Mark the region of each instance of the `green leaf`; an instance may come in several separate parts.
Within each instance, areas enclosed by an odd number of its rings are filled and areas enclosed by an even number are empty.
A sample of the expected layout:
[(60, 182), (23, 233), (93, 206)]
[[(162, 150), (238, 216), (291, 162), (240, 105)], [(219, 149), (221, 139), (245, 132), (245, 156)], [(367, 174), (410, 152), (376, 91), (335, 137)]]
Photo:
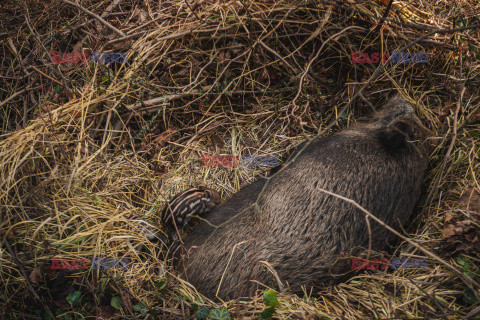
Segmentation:
[(144, 305), (140, 303), (138, 304), (136, 304), (132, 306), (133, 310), (137, 312), (139, 312), (143, 315), (142, 316), (146, 315), (147, 311), (148, 311), (145, 305)]
[(115, 296), (113, 296), (110, 303), (111, 305), (112, 306), (118, 310), (120, 310), (121, 305), (122, 307), (122, 302), (120, 298), (121, 297)]
[(83, 237), (82, 237), (73, 241), (73, 242), (66, 244), (62, 245), (59, 250), (62, 250), (73, 244), (76, 244), (80, 242), (89, 237), (88, 235)]
[(94, 198), (95, 202), (95, 206), (96, 205), (99, 207), (101, 207), (99, 197), (95, 195)]
[(183, 296), (174, 296), (172, 299), (175, 301), (179, 302), (183, 301), (187, 301), (187, 298)]
[(195, 317), (198, 319), (204, 319), (208, 317), (209, 315), (209, 311), (205, 306), (201, 306), (199, 310), (196, 312)]
[(264, 292), (264, 297), (265, 303), (266, 305), (271, 307), (277, 305), (279, 305), (279, 303), (277, 299), (277, 295), (274, 291), (274, 290), (271, 289)]
[(55, 87), (55, 89), (54, 89), (57, 94), (61, 93), (63, 89), (62, 87)]
[(456, 260), (458, 264), (464, 266), (466, 263), (466, 261), (460, 256), (459, 255), (456, 259)]
[(101, 292), (103, 293), (105, 290), (108, 279), (106, 278), (102, 278), (101, 281)]
[(223, 307), (219, 308), (212, 308), (209, 312), (208, 317), (212, 319), (219, 320), (228, 320), (230, 319), (230, 315), (226, 307)]
[(261, 313), (260, 317), (263, 319), (270, 319), (275, 312), (275, 308), (273, 307), (271, 307), (266, 309)]
[(80, 301), (81, 295), (82, 294), (81, 291), (75, 291), (77, 292), (70, 293), (66, 298), (66, 299), (71, 305), (75, 305), (76, 304)]
[(464, 258), (460, 256), (459, 255), (456, 259), (457, 263), (463, 267), (462, 270), (462, 272), (468, 271), (471, 267), (470, 263), (468, 258)]
[(160, 290), (162, 290), (166, 287), (166, 283), (167, 284), (165, 280), (163, 280), (159, 282), (155, 282), (155, 286)]
[(471, 305), (478, 303), (478, 299), (475, 295), (473, 291), (469, 288), (464, 286), (465, 290), (464, 294), (463, 299), (466, 304)]
[(200, 306), (198, 305), (203, 303), (205, 302), (200, 299), (196, 298), (194, 298), (194, 300), (192, 304), (190, 306), (195, 313), (199, 308)]

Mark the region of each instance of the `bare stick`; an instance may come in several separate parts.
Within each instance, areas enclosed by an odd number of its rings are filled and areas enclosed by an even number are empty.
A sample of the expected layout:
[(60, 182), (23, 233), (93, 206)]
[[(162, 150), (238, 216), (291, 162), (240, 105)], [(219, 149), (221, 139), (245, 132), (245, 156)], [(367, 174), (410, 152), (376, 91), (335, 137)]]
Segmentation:
[(410, 239), (401, 234), (368, 211), (360, 205), (355, 201), (324, 189), (317, 187), (317, 189), (327, 194), (338, 198), (352, 204), (378, 223), (385, 228), (394, 234), (398, 237), (407, 242), (416, 248), (445, 266), (450, 270), (459, 276), (468, 287), (474, 286), (480, 289), (480, 285), (475, 281), (463, 273), (459, 271), (441, 258)]
[(202, 21), (202, 20), (196, 13), (192, 8), (188, 2), (188, 0), (185, 0), (186, 5), (187, 5), (190, 10), (201, 23)]
[(480, 313), (480, 307), (478, 307), (467, 315), (466, 318), (467, 319), (473, 318), (475, 316)]
[(259, 40), (259, 42), (264, 48), (275, 56), (279, 59), (286, 65), (291, 69), (292, 69), (293, 72), (297, 72), (297, 69), (294, 67), (289, 63), (279, 54), (274, 50), (269, 47), (261, 40)]
[(271, 272), (275, 279), (279, 288), (280, 293), (285, 291), (285, 288), (277, 272), (273, 267), (271, 264), (266, 261), (260, 260), (259, 262), (265, 265), (270, 272)]
[(393, 1), (394, 0), (390, 0), (385, 11), (376, 28), (374, 29), (377, 30), (373, 32), (375, 32), (380, 30), (388, 15), (392, 5)]
[(22, 89), (16, 92), (4, 100), (5, 101), (0, 102), (0, 107), (1, 107), (18, 96), (22, 94), (27, 91), (26, 87), (25, 89)]
[(302, 90), (304, 80), (310, 69), (313, 63), (318, 57), (324, 46), (332, 39), (338, 36), (339, 36), (346, 31), (353, 28), (360, 28), (356, 26), (350, 26), (329, 37), (328, 39), (324, 41), (318, 50), (315, 56), (310, 60), (301, 77), (298, 91), (295, 97), (292, 102), (293, 105), (297, 105), (295, 104)]
[(130, 110), (134, 110), (142, 106), (152, 106), (159, 103), (164, 103), (170, 100), (181, 98), (192, 94), (197, 94), (200, 92), (195, 92), (191, 93), (173, 94), (155, 98), (144, 101), (139, 102), (129, 105), (125, 107)]
[[(172, 34), (156, 39), (156, 42), (160, 42), (164, 40), (167, 40), (176, 38), (191, 34), (199, 33), (216, 31), (225, 30), (229, 28), (230, 27), (227, 27), (223, 28), (217, 28), (201, 30), (189, 30), (177, 33)], [(137, 33), (126, 36), (124, 36), (121, 38), (111, 40), (107, 42), (107, 44), (111, 44), (142, 35), (145, 33), (155, 31), (155, 29), (151, 30), (147, 30)], [(160, 29), (159, 27), (157, 30)]]
[(120, 30), (114, 27), (106, 21), (103, 18), (81, 6), (79, 4), (66, 0), (64, 0), (62, 1), (70, 5), (74, 6), (83, 11), (105, 25), (107, 27), (119, 35), (123, 37), (125, 37), (125, 34)]
[(108, 16), (111, 12), (115, 6), (117, 6), (120, 1), (121, 0), (115, 0), (105, 9), (106, 10), (102, 13), (101, 18), (104, 18)]
[[(443, 161), (439, 174), (436, 178), (434, 182), (434, 186), (429, 193), (425, 202), (427, 204), (431, 203), (432, 199), (435, 194), (436, 190), (438, 191), (438, 187), (443, 178), (444, 172), (448, 159), (449, 159), (457, 138), (458, 116), (463, 98), (465, 90), (465, 84), (466, 80), (464, 80), (461, 85), (459, 100), (457, 102), (457, 107), (454, 114), (454, 117), (452, 138), (446, 154)], [(462, 63), (460, 66), (460, 80), (462, 77)], [(422, 211), (422, 212), (426, 209), (426, 205)]]
[(18, 258), (16, 254), (13, 251), (7, 239), (5, 238), (3, 242), (6, 246), (7, 250), (10, 254), (15, 263), (18, 267), (21, 274), (25, 280), (29, 292), (31, 293), (35, 300), (37, 300), (43, 307), (47, 312), (51, 319), (55, 319), (55, 318), (52, 312), (48, 306), (40, 297), (33, 288), (26, 273), (22, 263)]

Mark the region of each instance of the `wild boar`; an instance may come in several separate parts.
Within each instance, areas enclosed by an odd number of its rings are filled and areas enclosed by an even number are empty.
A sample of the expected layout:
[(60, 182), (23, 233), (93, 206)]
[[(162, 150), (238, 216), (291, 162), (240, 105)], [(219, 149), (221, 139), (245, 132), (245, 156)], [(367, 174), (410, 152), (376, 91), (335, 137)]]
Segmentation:
[[(344, 279), (350, 268), (350, 263), (341, 257), (345, 253), (358, 253), (359, 248), (367, 248), (371, 236), (371, 249), (384, 250), (395, 237), (381, 225), (370, 219), (371, 235), (367, 224), (365, 214), (353, 205), (339, 198), (322, 192), (320, 188), (353, 200), (388, 225), (397, 228), (408, 223), (420, 194), (421, 188), (428, 162), (429, 149), (428, 139), (433, 133), (422, 125), (413, 108), (404, 98), (397, 94), (367, 120), (359, 121), (349, 128), (327, 137), (313, 139), (301, 144), (285, 166), (269, 179), (264, 178), (244, 187), (230, 199), (208, 213), (202, 220), (184, 239), (183, 252), (176, 264), (183, 277), (196, 287), (205, 296), (227, 299), (253, 295), (260, 284), (275, 286), (279, 280), (295, 293), (332, 284)], [(272, 266), (278, 277), (265, 266)]]

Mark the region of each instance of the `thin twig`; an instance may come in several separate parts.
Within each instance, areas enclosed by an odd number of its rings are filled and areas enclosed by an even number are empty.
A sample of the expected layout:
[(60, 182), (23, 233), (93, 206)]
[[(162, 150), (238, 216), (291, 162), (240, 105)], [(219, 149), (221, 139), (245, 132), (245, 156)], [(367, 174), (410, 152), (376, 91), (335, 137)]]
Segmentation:
[(52, 312), (48, 306), (41, 298), (36, 292), (33, 288), (30, 282), (22, 263), (19, 259), (16, 254), (12, 249), (7, 239), (5, 237), (3, 241), (3, 242), (15, 263), (18, 267), (21, 274), (25, 280), (27, 287), (28, 290), (34, 298), (36, 300), (40, 303), (47, 312), (51, 319), (55, 319), (55, 318)]
[[(224, 28), (218, 28), (199, 30), (189, 30), (172, 34), (159, 38), (155, 39), (156, 42), (160, 42), (166, 40), (177, 38), (187, 35), (194, 34), (198, 33), (211, 32), (222, 30), (225, 30), (233, 26), (228, 26)], [(159, 28), (151, 30), (147, 30), (120, 38), (111, 40), (107, 42), (107, 44), (111, 44), (122, 41), (142, 35), (148, 32), (153, 32), (160, 29), (161, 28)]]
[(377, 26), (373, 31), (374, 33), (380, 30), (388, 15), (390, 10), (393, 3), (393, 0), (390, 0), (384, 13)]
[[(460, 93), (459, 98), (457, 102), (457, 106), (454, 115), (453, 124), (453, 128), (452, 137), (446, 154), (442, 163), (441, 168), (433, 184), (434, 187), (431, 189), (425, 201), (427, 205), (431, 202), (434, 195), (439, 189), (438, 187), (443, 178), (444, 173), (446, 165), (448, 161), (453, 150), (453, 148), (456, 142), (457, 137), (458, 115), (460, 110), (463, 97), (465, 90), (465, 81), (463, 81), (461, 85)], [(462, 76), (462, 65), (460, 65), (460, 79)], [(427, 206), (424, 206), (422, 213), (426, 210)]]
[(39, 89), (43, 87), (41, 84), (40, 86), (39, 86), (32, 88), (28, 86), (27, 87), (16, 92), (1, 102), (0, 103), (0, 107), (1, 107), (18, 96), (26, 92), (26, 91), (35, 90)]
[(18, 96), (22, 94), (27, 91), (27, 87), (16, 92), (1, 102), (0, 103), (0, 107), (1, 107)]
[[(165, 19), (165, 16), (160, 16), (141, 25), (137, 27), (126, 32), (128, 37), (129, 36), (133, 34), (132, 33), (143, 28), (148, 25), (161, 19)], [(167, 22), (165, 21), (160, 25), (162, 26)], [(148, 30), (144, 31), (140, 33), (142, 34), (148, 31)]]
[(105, 10), (100, 17), (103, 18), (108, 17), (106, 16), (110, 15), (110, 14), (114, 7), (118, 5), (121, 0), (114, 0)]
[(259, 40), (259, 42), (264, 48), (275, 56), (279, 59), (286, 65), (294, 72), (296, 73), (298, 72), (296, 68), (294, 67), (289, 63), (279, 54), (274, 50), (269, 47), (261, 40)]
[(325, 45), (326, 44), (332, 39), (353, 28), (360, 28), (356, 26), (350, 26), (329, 37), (328, 39), (324, 41), (318, 50), (316, 54), (309, 62), (307, 66), (300, 79), (300, 82), (298, 91), (295, 97), (292, 102), (293, 105), (295, 105), (296, 101), (301, 93), (305, 76), (307, 75), (313, 63), (318, 57), (322, 50)]
[(106, 21), (101, 17), (76, 3), (72, 2), (68, 0), (61, 0), (65, 3), (74, 6), (83, 11), (105, 25), (107, 27), (119, 35), (123, 37), (125, 37), (125, 34), (120, 30), (114, 27)]
[[(63, 84), (57, 80), (41, 71), (42, 70), (37, 69), (35, 66), (31, 66), (31, 68), (45, 77), (62, 86), (64, 86), (64, 84)], [(70, 91), (70, 88), (69, 90), (67, 86), (66, 88)]]
[(202, 20), (196, 13), (193, 9), (188, 2), (188, 0), (185, 0), (186, 5), (187, 5), (190, 10), (201, 23), (202, 21)]
[(478, 314), (480, 313), (480, 307), (477, 307), (476, 309), (469, 313), (466, 317), (466, 319), (468, 319), (472, 318)]
[(281, 281), (281, 280), (277, 272), (274, 268), (270, 263), (266, 261), (260, 260), (259, 262), (265, 265), (270, 272), (271, 272), (274, 277), (276, 281), (280, 292), (284, 292), (285, 291), (285, 287)]
[(127, 105), (126, 108), (130, 110), (134, 110), (142, 106), (151, 106), (155, 105), (159, 103), (164, 103), (169, 101), (170, 100), (182, 98), (187, 96), (196, 94), (200, 94), (200, 92), (189, 92), (191, 93), (172, 94), (143, 101), (134, 103), (134, 104)]
[(406, 237), (382, 221), (360, 205), (355, 201), (324, 189), (317, 187), (318, 190), (338, 198), (352, 204), (389, 231), (398, 237), (407, 242), (428, 256), (434, 259), (439, 262), (445, 266), (450, 270), (459, 276), (470, 289), (473, 286), (480, 288), (480, 284), (475, 281), (451, 265), (435, 254), (418, 244), (414, 241)]

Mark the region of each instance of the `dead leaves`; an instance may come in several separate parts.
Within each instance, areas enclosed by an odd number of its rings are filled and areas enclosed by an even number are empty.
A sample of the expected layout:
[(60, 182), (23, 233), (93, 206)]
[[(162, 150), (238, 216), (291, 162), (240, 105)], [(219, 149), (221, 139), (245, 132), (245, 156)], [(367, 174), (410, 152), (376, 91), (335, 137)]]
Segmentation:
[(446, 214), (444, 222), (443, 234), (443, 238), (446, 242), (445, 248), (449, 255), (452, 255), (457, 252), (461, 252), (468, 253), (474, 251), (476, 252), (480, 250), (480, 192), (476, 189), (472, 187), (463, 192), (458, 201), (462, 203), (462, 207), (453, 214), (450, 212)]
[(172, 128), (169, 128), (157, 136), (156, 136), (152, 142), (152, 143), (157, 145), (161, 147), (164, 147), (168, 141), (170, 141), (169, 137), (174, 134), (178, 132), (179, 132), (179, 130), (175, 128), (171, 129)]
[(455, 229), (455, 225), (452, 223), (450, 222), (453, 220), (453, 216), (449, 213), (447, 213), (445, 218), (443, 234), (442, 238), (446, 239), (456, 234)]
[(43, 282), (42, 268), (41, 270), (41, 268), (37, 266), (38, 267), (34, 267), (32, 271), (30, 272), (29, 279), (32, 284), (37, 285)]
[(465, 210), (473, 212), (477, 214), (478, 215), (480, 215), (480, 191), (472, 187), (468, 190), (464, 191), (462, 195), (459, 200), (461, 202), (465, 205)]

